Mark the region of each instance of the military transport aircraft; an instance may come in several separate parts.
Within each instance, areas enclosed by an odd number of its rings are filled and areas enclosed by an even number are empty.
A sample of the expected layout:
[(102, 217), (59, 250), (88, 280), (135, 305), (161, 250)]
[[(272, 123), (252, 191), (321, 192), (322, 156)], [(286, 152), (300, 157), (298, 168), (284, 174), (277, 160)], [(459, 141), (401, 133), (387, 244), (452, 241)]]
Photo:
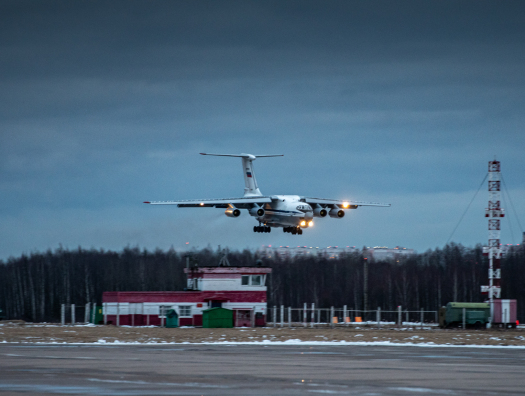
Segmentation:
[(155, 205), (177, 205), (177, 207), (212, 207), (225, 209), (226, 216), (235, 218), (241, 216), (241, 209), (247, 209), (249, 214), (259, 222), (259, 226), (254, 226), (254, 232), (271, 232), (271, 227), (282, 227), (284, 232), (301, 235), (303, 229), (313, 226), (313, 217), (320, 218), (328, 216), (337, 219), (343, 218), (345, 214), (345, 209), (356, 209), (360, 206), (374, 206), (389, 207), (389, 204), (305, 197), (296, 195), (263, 195), (259, 189), (255, 176), (252, 162), (257, 158), (284, 156), (280, 155), (224, 154), (199, 153), (203, 155), (235, 157), (241, 157), (245, 182), (244, 197), (238, 198), (229, 198), (171, 201), (147, 201), (143, 203)]

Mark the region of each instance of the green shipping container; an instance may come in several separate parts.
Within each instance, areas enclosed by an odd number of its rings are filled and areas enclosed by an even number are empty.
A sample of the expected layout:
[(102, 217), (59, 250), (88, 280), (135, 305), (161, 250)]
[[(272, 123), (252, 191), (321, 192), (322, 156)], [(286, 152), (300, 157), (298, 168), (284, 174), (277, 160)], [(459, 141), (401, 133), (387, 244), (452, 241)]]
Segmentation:
[(177, 328), (179, 325), (179, 318), (177, 313), (174, 309), (170, 309), (167, 313), (166, 318), (166, 327), (169, 328)]
[(225, 308), (215, 307), (217, 308), (211, 308), (203, 311), (203, 328), (233, 328), (233, 311)]

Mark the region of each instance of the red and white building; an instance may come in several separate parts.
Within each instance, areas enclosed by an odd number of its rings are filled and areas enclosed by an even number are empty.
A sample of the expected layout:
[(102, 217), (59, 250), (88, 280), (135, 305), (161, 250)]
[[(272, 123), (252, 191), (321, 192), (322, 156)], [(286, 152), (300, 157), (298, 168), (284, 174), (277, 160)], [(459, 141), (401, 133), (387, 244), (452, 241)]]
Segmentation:
[(183, 270), (187, 275), (187, 287), (186, 291), (144, 292), (103, 292), (103, 302), (104, 324), (139, 326), (156, 325), (164, 325), (167, 311), (174, 309), (179, 317), (179, 326), (202, 326), (202, 312), (208, 308), (219, 307), (233, 310), (235, 327), (243, 327), (264, 326), (266, 322), (267, 307), (266, 282), (267, 274), (271, 273), (271, 268), (265, 267), (231, 267), (194, 267)]

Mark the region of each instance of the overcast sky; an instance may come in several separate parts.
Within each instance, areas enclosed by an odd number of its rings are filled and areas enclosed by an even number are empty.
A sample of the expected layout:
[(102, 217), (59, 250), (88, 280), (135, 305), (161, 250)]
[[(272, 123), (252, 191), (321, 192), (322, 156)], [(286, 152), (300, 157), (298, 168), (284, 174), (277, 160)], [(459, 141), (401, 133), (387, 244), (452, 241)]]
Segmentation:
[[(185, 249), (220, 245), (238, 249), (271, 246), (404, 246), (421, 251), (444, 246), (486, 174), (488, 161), (496, 156), (502, 163), (503, 176), (520, 222), (525, 225), (525, 7), (524, 1), (194, 1), (0, 1), (0, 259), (61, 246), (119, 250), (126, 246)], [(198, 152), (281, 154), (285, 157), (259, 159), (253, 163), (262, 194), (289, 194), (393, 203), (391, 208), (362, 207), (348, 212), (344, 219), (320, 219), (300, 237), (282, 233), (280, 229), (268, 234), (253, 233), (254, 220), (246, 211), (237, 219), (227, 218), (221, 209), (189, 209), (141, 204), (147, 200), (242, 197), (244, 186), (240, 159), (199, 156)], [(488, 197), (486, 182), (451, 239), (470, 247), (488, 240), (487, 221), (483, 216)], [(521, 243), (521, 231), (508, 198), (501, 240), (505, 243)]]

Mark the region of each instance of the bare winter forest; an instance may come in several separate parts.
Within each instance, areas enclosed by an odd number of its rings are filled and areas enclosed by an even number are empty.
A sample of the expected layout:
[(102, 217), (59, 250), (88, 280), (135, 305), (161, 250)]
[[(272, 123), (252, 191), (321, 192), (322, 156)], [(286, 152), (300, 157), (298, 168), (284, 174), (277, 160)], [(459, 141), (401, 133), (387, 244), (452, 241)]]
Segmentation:
[[(8, 319), (23, 319), (29, 321), (59, 321), (61, 303), (83, 305), (89, 302), (101, 303), (103, 291), (160, 291), (183, 290), (186, 284), (183, 269), (186, 265), (185, 254), (171, 250), (148, 251), (137, 248), (126, 248), (119, 252), (80, 249), (74, 250), (59, 249), (0, 261), (0, 306)], [(429, 250), (398, 262), (372, 261), (368, 264), (368, 307), (392, 310), (399, 305), (408, 310), (435, 310), (450, 301), (476, 302), (484, 300), (479, 286), (487, 284), (488, 261), (482, 254), (481, 245), (471, 248), (451, 243), (441, 249)], [(356, 309), (364, 309), (363, 254), (356, 253), (333, 259), (326, 257), (304, 257), (292, 259), (277, 256), (268, 258), (250, 250), (229, 252), (228, 258), (232, 266), (255, 266), (258, 259), (273, 270), (267, 281), (269, 306), (278, 305), (301, 307), (303, 303), (315, 303), (317, 307), (346, 306)], [(525, 319), (525, 249), (521, 246), (511, 250), (502, 261), (502, 298), (514, 298), (518, 300), (518, 317), (522, 323)], [(217, 265), (221, 257), (220, 252), (208, 248), (191, 252), (199, 266)]]

